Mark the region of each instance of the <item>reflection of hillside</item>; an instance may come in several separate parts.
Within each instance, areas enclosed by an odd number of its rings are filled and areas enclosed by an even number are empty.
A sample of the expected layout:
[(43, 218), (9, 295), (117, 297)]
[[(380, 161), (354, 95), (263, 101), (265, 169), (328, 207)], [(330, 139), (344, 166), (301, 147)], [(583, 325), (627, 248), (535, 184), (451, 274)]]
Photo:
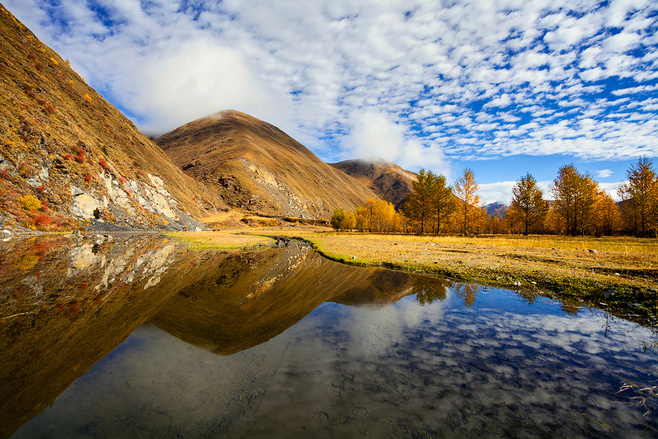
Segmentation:
[(5, 245), (0, 256), (0, 359), (0, 437), (7, 436), (54, 401), (63, 390), (126, 339), (134, 329), (146, 322), (172, 294), (179, 290), (200, 267), (195, 262), (200, 255), (192, 252), (181, 252), (178, 244), (153, 236), (126, 236), (115, 239), (101, 238), (77, 242), (61, 237), (49, 237)]
[(155, 325), (186, 342), (223, 354), (232, 354), (265, 342), (293, 325), (325, 301), (354, 305), (376, 304), (380, 305), (392, 303), (411, 293), (415, 277), (408, 274), (377, 269), (356, 268), (328, 261), (305, 246), (277, 250), (273, 249), (245, 255), (232, 255), (222, 260), (221, 264), (215, 262), (202, 279), (182, 290), (169, 301), (152, 320)]

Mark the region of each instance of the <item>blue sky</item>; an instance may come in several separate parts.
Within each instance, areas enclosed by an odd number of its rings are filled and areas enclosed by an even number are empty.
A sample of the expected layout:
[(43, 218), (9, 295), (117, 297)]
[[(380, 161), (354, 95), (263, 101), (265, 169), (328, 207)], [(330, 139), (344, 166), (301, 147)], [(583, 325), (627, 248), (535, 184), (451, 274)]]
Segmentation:
[(584, 0), (451, 0), (322, 0), (301, 2), (297, 0), (204, 1), (198, 0), (114, 0), (78, 1), (4, 0), (5, 5), (47, 44), (59, 52), (98, 91), (133, 120), (145, 133), (163, 133), (194, 119), (232, 107), (278, 125), (326, 161), (380, 156), (416, 172), (421, 166), (455, 179), (469, 166), (474, 171), (485, 202), (508, 201), (513, 183), (529, 171), (547, 188), (561, 165), (573, 162), (581, 172), (589, 171), (612, 194), (631, 164), (642, 156), (658, 156), (658, 5), (655, 0), (588, 1)]

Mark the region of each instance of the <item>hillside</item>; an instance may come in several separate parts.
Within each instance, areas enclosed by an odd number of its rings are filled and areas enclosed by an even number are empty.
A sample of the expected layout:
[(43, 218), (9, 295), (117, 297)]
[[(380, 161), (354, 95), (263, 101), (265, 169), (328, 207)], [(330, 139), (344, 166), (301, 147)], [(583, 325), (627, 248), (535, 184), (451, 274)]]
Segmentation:
[(180, 171), (163, 152), (116, 109), (91, 88), (58, 54), (46, 46), (8, 11), (0, 6), (0, 86), (2, 90), (0, 97), (0, 227), (23, 226), (45, 230), (68, 230), (79, 227), (96, 228), (128, 227), (142, 229), (164, 228), (185, 229), (200, 225), (189, 216), (202, 216), (225, 205), (200, 184)]
[(203, 183), (226, 203), (233, 208), (270, 215), (287, 216), (306, 218), (329, 218), (336, 208), (353, 209), (366, 203), (375, 194), (351, 177), (323, 162), (310, 151), (278, 128), (251, 116), (235, 111), (227, 111), (196, 120), (158, 138), (156, 142), (188, 175)]
[(405, 170), (393, 163), (380, 159), (375, 159), (371, 160), (350, 160), (329, 164), (332, 166), (353, 177), (366, 187), (370, 189), (382, 199), (391, 203), (398, 209), (404, 201), (406, 196), (412, 191), (412, 183), (416, 177), (414, 173)]

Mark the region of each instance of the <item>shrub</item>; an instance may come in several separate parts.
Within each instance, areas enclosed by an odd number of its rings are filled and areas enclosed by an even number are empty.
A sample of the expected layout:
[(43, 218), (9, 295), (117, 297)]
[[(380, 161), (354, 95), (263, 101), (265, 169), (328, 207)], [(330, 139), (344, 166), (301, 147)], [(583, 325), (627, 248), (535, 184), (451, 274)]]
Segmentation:
[(48, 214), (43, 213), (41, 214), (35, 215), (32, 219), (32, 220), (37, 227), (43, 227), (52, 224), (53, 220)]
[(104, 169), (108, 169), (109, 168), (109, 164), (108, 163), (105, 159), (101, 159), (99, 162), (99, 163)]
[(86, 180), (84, 181), (91, 182), (92, 180), (92, 176), (90, 174), (86, 174), (88, 175), (85, 175), (84, 179)]
[(77, 156), (76, 154), (75, 160), (80, 163), (84, 163), (85, 159), (84, 155), (80, 154), (78, 154)]
[(92, 97), (91, 97), (87, 94), (85, 94), (83, 98), (90, 104), (92, 103)]
[(63, 157), (65, 160), (69, 160), (73, 158), (72, 154), (68, 153), (63, 156)]
[(55, 66), (58, 66), (58, 62), (54, 59), (56, 58), (51, 57), (50, 59), (51, 63)]
[(43, 184), (41, 185), (37, 188), (37, 191), (40, 193), (42, 193), (46, 191), (46, 186), (47, 185)]
[(29, 211), (39, 209), (41, 206), (41, 202), (35, 197), (31, 195), (25, 195), (25, 196), (18, 198), (17, 202), (24, 210)]
[(0, 178), (1, 178), (8, 181), (12, 181), (13, 179), (7, 169), (0, 171)]

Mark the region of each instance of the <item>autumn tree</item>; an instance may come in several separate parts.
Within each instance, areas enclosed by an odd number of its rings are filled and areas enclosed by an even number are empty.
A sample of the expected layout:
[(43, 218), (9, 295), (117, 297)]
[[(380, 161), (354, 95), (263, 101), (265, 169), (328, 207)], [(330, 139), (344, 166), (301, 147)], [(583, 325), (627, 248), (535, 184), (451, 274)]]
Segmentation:
[(371, 225), (371, 231), (378, 232), (393, 232), (397, 230), (399, 226), (399, 222), (398, 215), (393, 204), (384, 200), (375, 201), (371, 199), (368, 204), (375, 202), (372, 206)]
[(473, 221), (481, 216), (480, 208), (482, 203), (480, 198), (476, 193), (479, 187), (475, 180), (474, 173), (468, 168), (466, 168), (463, 175), (455, 181), (454, 191), (455, 195), (460, 199), (459, 204), (459, 213), (463, 233), (468, 233), (470, 229), (468, 225), (472, 225)]
[(621, 217), (620, 210), (617, 204), (605, 191), (601, 190), (595, 203), (594, 208), (596, 215), (595, 227), (597, 235), (612, 235), (621, 225)]
[(371, 212), (366, 206), (361, 206), (356, 208), (354, 212), (355, 222), (355, 228), (362, 232), (370, 229), (371, 220)]
[(355, 218), (353, 212), (347, 212), (343, 209), (338, 208), (340, 209), (336, 209), (330, 221), (332, 227), (336, 230), (352, 230), (355, 226)]
[(439, 234), (443, 224), (445, 226), (446, 221), (456, 209), (456, 205), (454, 196), (452, 192), (452, 188), (446, 185), (446, 177), (442, 175), (439, 175), (434, 177), (434, 183), (431, 192), (431, 198), (436, 226), (436, 234)]
[(427, 225), (429, 225), (430, 217), (432, 214), (432, 201), (434, 185), (436, 184), (436, 177), (432, 172), (421, 169), (416, 179), (412, 184), (412, 192), (406, 198), (405, 202), (401, 208), (401, 212), (410, 220), (419, 225), (419, 233), (424, 233)]
[(512, 223), (521, 223), (524, 231), (523, 234), (528, 235), (529, 231), (537, 225), (542, 224), (548, 210), (548, 204), (543, 198), (543, 191), (538, 187), (536, 179), (529, 173), (528, 173), (518, 181), (513, 188), (512, 193), (513, 195), (511, 204), (507, 214), (508, 217)]
[(600, 190), (597, 183), (588, 175), (579, 173), (573, 164), (561, 166), (558, 171), (558, 175), (552, 184), (551, 189), (554, 199), (553, 207), (555, 215), (559, 220), (566, 231), (566, 235), (575, 235), (579, 233), (584, 235), (594, 218), (593, 209), (598, 194)]
[(658, 183), (655, 171), (652, 166), (652, 161), (645, 157), (639, 159), (637, 164), (633, 165), (628, 169), (627, 174), (628, 182), (621, 185), (618, 192), (623, 201), (623, 212), (625, 220), (636, 236), (647, 236), (651, 230), (655, 236), (658, 225)]

